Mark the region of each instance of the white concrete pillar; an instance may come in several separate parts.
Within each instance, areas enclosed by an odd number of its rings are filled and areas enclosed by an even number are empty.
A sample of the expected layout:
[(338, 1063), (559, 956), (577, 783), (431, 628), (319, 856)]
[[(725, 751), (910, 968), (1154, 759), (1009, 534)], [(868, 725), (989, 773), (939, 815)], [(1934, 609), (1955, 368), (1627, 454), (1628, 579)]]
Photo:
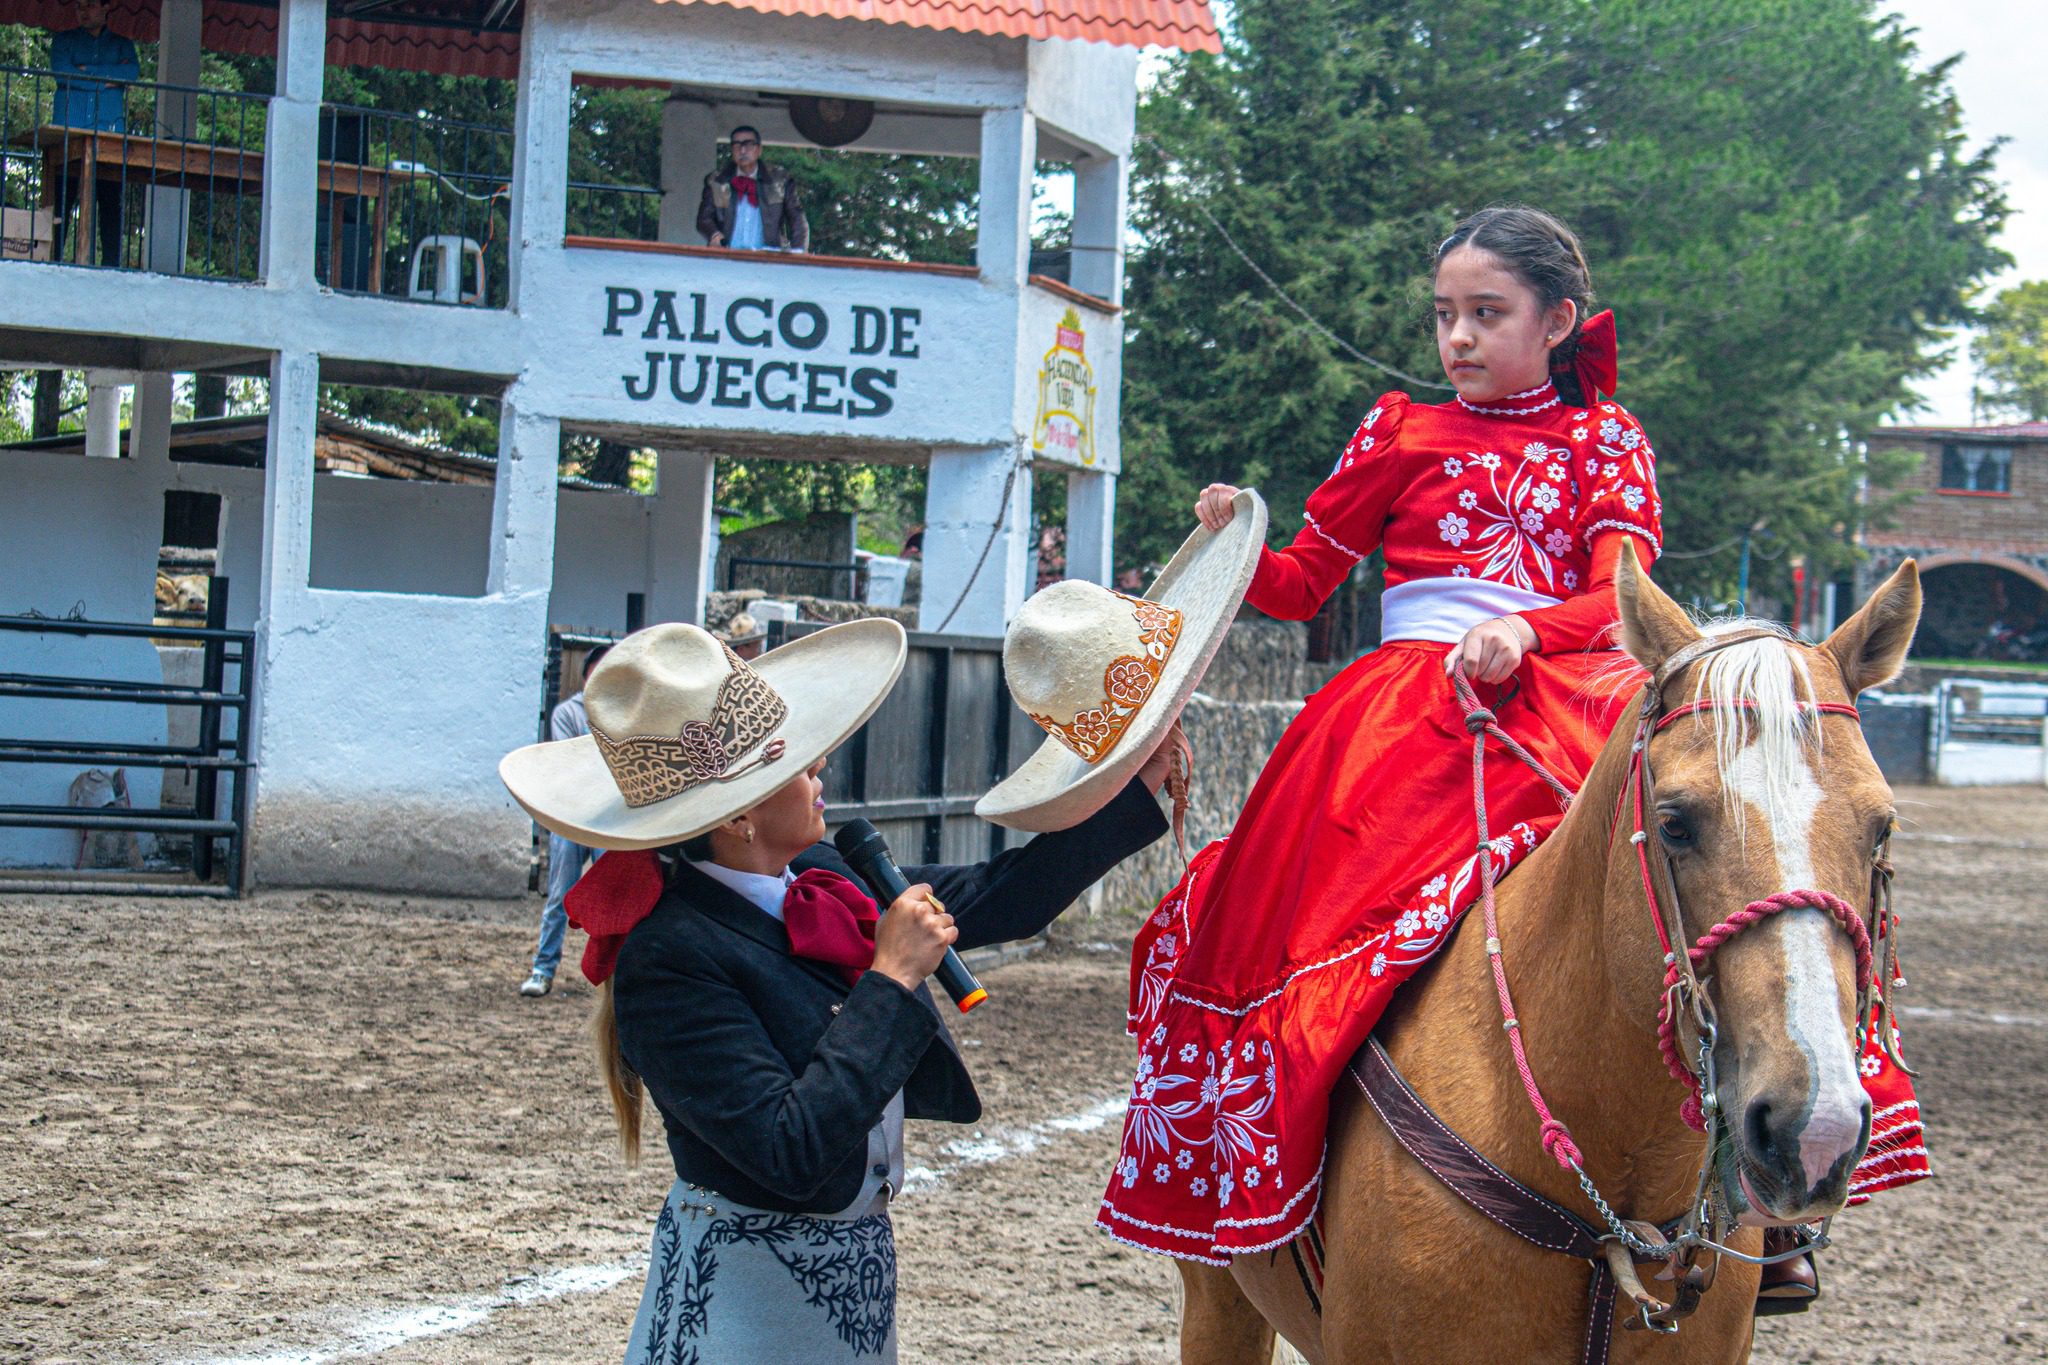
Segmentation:
[(1032, 589), (1035, 579), (1031, 518), (1032, 481), (1030, 468), (1013, 446), (936, 448), (929, 465), (919, 630), (996, 637)]
[(528, 262), (560, 250), (566, 229), (571, 72), (568, 64), (553, 47), (552, 26), (536, 17), (539, 6), (527, 5), (523, 23), (515, 121), (510, 219), (509, 304), (516, 312), (530, 308), (526, 285)]
[(314, 287), (317, 204), (318, 123), (323, 90), (327, 0), (280, 0), (278, 11), (278, 53), (276, 63), (276, 92), (269, 104), (262, 192), (262, 235), (259, 266), (264, 283), (272, 288), (307, 289)]
[(94, 458), (118, 458), (120, 454), (122, 375), (114, 371), (88, 370), (85, 375), (88, 391), (85, 426), (86, 456)]
[[(161, 0), (157, 78), (158, 83), (197, 88), (201, 75), (201, 0)], [(152, 187), (148, 190), (145, 226), (145, 268), (158, 273), (182, 274), (185, 259), (190, 195), (184, 188)], [(192, 137), (197, 125), (197, 96), (186, 92), (158, 91), (155, 132), (158, 137), (183, 140)]]
[(1028, 272), (1037, 134), (1035, 117), (1023, 107), (984, 111), (981, 121), (977, 262), (982, 279), (1021, 288)]
[(166, 373), (144, 373), (136, 376), (130, 414), (128, 455), (131, 460), (160, 462), (167, 461), (173, 414), (174, 376)]
[(1113, 540), (1116, 476), (1107, 472), (1078, 470), (1068, 473), (1065, 552), (1066, 576), (1108, 586), (1113, 586)]
[(552, 588), (560, 442), (560, 420), (528, 413), (517, 383), (508, 390), (501, 404), (499, 457), (496, 470), (487, 592), (494, 596), (539, 594), (544, 600)]
[(1105, 156), (1090, 157), (1075, 164), (1070, 283), (1073, 287), (1120, 305), (1123, 285), (1123, 242), (1127, 197), (1128, 158)]
[(270, 406), (267, 423), (260, 617), (267, 627), (275, 625), (281, 610), (288, 619), (292, 601), (304, 596), (309, 587), (319, 380), (319, 358), (311, 353), (283, 352), (273, 356), (270, 369)]
[(658, 455), (656, 492), (649, 506), (647, 623), (680, 622), (703, 624), (706, 592), (712, 590), (714, 456), (686, 450), (661, 450)]
[(718, 169), (717, 141), (724, 131), (718, 125), (716, 108), (704, 102), (677, 96), (666, 101), (662, 110), (660, 158), (662, 197), (659, 227), (660, 241), (703, 245), (695, 227), (705, 179)]

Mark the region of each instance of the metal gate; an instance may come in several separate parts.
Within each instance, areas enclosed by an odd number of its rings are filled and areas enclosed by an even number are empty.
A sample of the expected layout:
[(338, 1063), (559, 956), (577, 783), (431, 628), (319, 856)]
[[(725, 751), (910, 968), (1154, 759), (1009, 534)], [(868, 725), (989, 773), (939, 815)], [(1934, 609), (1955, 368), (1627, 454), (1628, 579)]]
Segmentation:
[(136, 872), (34, 868), (0, 879), (0, 890), (236, 897), (241, 895), (246, 858), (249, 797), (249, 719), (255, 690), (253, 632), (225, 630), (229, 580), (216, 576), (209, 580), (206, 626), (192, 627), (47, 618), (39, 615), (0, 616), (0, 642), (25, 636), (103, 637), (192, 642), (202, 651), (197, 685), (0, 670), (0, 697), (198, 710), (197, 737), (191, 745), (109, 742), (87, 735), (60, 738), (0, 736), (0, 763), (179, 770), (191, 775), (192, 808), (107, 809), (82, 811), (69, 805), (10, 801), (19, 791), (0, 795), (0, 827), (77, 830), (82, 838), (99, 831), (136, 831), (190, 838), (189, 868), (162, 867)]
[[(1030, 837), (986, 823), (973, 814), (974, 801), (1033, 752), (1045, 734), (1014, 706), (1002, 675), (1001, 638), (910, 633), (908, 658), (899, 682), (874, 716), (830, 758), (824, 778), (828, 825), (864, 817), (876, 825), (902, 863), (976, 863)], [(826, 628), (817, 624), (770, 621), (768, 647)]]

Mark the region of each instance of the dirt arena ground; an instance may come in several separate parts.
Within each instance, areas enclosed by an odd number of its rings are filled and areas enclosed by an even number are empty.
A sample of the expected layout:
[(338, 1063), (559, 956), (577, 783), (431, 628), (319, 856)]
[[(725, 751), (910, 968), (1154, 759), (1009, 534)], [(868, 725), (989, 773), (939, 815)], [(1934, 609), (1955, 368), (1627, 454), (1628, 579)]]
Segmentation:
[[(627, 1173), (612, 1155), (607, 1111), (589, 1073), (581, 1027), (591, 996), (579, 983), (537, 1003), (516, 997), (537, 906), (297, 893), (228, 906), (77, 898), (0, 898), (0, 929), (14, 956), (0, 997), (0, 1361), (266, 1364), (616, 1361), (637, 1300), (651, 1216), (669, 1183), (657, 1138), (646, 1167)], [(1941, 1178), (1849, 1215), (1839, 1225), (1824, 1312), (1763, 1324), (1755, 1357), (1772, 1365), (2048, 1361), (2048, 1161), (2038, 1137), (2047, 1097), (2048, 791), (1901, 791), (1908, 831), (1896, 848), (1910, 990), (1903, 999)], [(1172, 1268), (1096, 1234), (1089, 1219), (1112, 1160), (1131, 1051), (1121, 1031), (1123, 945), (1081, 924), (1054, 950), (990, 974), (994, 999), (960, 1030), (988, 1108), (979, 1130), (912, 1125), (912, 1189), (898, 1205), (904, 1359), (916, 1362), (1172, 1362)]]

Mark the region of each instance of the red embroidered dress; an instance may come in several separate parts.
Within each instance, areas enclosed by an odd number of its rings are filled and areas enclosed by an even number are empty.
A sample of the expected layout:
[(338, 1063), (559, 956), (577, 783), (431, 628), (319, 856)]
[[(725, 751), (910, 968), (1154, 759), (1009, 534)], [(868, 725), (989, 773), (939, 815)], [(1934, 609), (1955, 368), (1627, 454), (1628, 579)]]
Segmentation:
[[(1647, 564), (1661, 545), (1652, 446), (1620, 405), (1567, 406), (1550, 383), (1490, 405), (1415, 405), (1400, 392), (1379, 399), (1307, 506), (1307, 526), (1284, 552), (1265, 551), (1246, 600), (1278, 618), (1307, 619), (1367, 553), (1385, 550), (1382, 644), (1311, 697), (1270, 758), (1228, 841), (1204, 848), (1134, 942), (1130, 1028), (1141, 1049), (1118, 1162), (1096, 1221), (1114, 1236), (1144, 1248), (1211, 1263), (1292, 1240), (1317, 1209), (1331, 1086), (1402, 982), (1435, 953), (1480, 888), (1473, 839), (1470, 742), (1441, 663), (1449, 647), (1479, 621), (1518, 612), (1539, 638), (1507, 685), (1481, 689), (1506, 728), (1561, 780), (1578, 786), (1643, 675), (1611, 649), (1614, 565), (1630, 537)], [(1522, 764), (1487, 765), (1495, 873), (1509, 871), (1562, 821), (1556, 799)]]

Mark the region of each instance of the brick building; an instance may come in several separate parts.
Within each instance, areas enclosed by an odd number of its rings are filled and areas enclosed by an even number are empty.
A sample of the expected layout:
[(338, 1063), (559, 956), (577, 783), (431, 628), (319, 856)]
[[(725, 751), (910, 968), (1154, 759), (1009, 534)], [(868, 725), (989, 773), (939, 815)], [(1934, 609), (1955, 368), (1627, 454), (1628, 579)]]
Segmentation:
[(1870, 434), (1871, 446), (1920, 451), (1922, 464), (1903, 484), (1910, 497), (1867, 527), (1861, 540), (1871, 556), (1866, 571), (1874, 582), (1908, 556), (1918, 559), (1927, 599), (1915, 653), (1924, 657), (2048, 659), (2048, 421), (2010, 425), (1965, 427), (1889, 427)]

